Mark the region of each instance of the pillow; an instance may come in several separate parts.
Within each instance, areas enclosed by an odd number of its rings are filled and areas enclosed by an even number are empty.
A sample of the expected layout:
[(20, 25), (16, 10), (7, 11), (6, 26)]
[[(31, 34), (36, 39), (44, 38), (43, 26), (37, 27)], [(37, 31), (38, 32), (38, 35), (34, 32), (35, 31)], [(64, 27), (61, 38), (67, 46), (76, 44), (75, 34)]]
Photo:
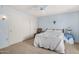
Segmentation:
[(46, 31), (50, 31), (50, 32), (54, 30), (50, 29), (47, 29)]
[(64, 31), (61, 29), (51, 29), (56, 32), (62, 33)]

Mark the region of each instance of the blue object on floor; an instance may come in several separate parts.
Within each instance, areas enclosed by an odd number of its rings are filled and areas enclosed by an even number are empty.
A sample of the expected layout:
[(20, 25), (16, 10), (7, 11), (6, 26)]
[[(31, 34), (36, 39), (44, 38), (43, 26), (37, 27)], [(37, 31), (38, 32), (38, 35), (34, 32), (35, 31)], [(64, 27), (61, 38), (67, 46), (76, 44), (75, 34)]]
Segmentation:
[(74, 36), (72, 34), (68, 33), (64, 33), (64, 36), (69, 40), (71, 38), (75, 39), (74, 38)]

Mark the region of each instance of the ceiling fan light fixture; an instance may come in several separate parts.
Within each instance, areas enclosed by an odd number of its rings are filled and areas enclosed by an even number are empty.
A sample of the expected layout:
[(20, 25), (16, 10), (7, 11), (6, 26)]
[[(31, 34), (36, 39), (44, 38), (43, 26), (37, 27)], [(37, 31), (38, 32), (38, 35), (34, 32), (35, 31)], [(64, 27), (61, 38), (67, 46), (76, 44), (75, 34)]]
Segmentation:
[(44, 9), (40, 7), (40, 10), (44, 10)]
[(41, 5), (40, 8), (40, 10), (45, 10), (47, 7), (47, 5)]
[(38, 10), (42, 11), (47, 9), (47, 5), (35, 5), (32, 7)]

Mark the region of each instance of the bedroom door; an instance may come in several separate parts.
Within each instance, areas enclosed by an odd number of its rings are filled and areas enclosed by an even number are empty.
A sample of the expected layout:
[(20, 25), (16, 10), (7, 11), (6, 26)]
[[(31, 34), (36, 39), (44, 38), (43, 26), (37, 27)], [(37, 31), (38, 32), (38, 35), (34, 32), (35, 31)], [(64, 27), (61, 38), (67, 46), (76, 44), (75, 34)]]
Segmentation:
[(8, 24), (7, 20), (4, 20), (0, 19), (0, 48), (3, 48), (7, 46), (8, 44)]

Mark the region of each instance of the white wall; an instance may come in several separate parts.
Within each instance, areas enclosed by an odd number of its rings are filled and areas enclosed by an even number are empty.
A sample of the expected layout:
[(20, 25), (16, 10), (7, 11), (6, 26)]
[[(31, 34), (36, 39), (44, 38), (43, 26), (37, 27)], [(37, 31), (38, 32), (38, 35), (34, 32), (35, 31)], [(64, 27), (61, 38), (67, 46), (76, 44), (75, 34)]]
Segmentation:
[(9, 45), (19, 42), (23, 41), (24, 39), (29, 37), (33, 35), (36, 31), (37, 26), (36, 19), (36, 18), (31, 15), (30, 15), (26, 13), (21, 12), (17, 10), (7, 6), (4, 6), (2, 12), (3, 10), (3, 15), (6, 15), (7, 16), (7, 20), (9, 24), (9, 39), (8, 37), (9, 44), (7, 45)]

